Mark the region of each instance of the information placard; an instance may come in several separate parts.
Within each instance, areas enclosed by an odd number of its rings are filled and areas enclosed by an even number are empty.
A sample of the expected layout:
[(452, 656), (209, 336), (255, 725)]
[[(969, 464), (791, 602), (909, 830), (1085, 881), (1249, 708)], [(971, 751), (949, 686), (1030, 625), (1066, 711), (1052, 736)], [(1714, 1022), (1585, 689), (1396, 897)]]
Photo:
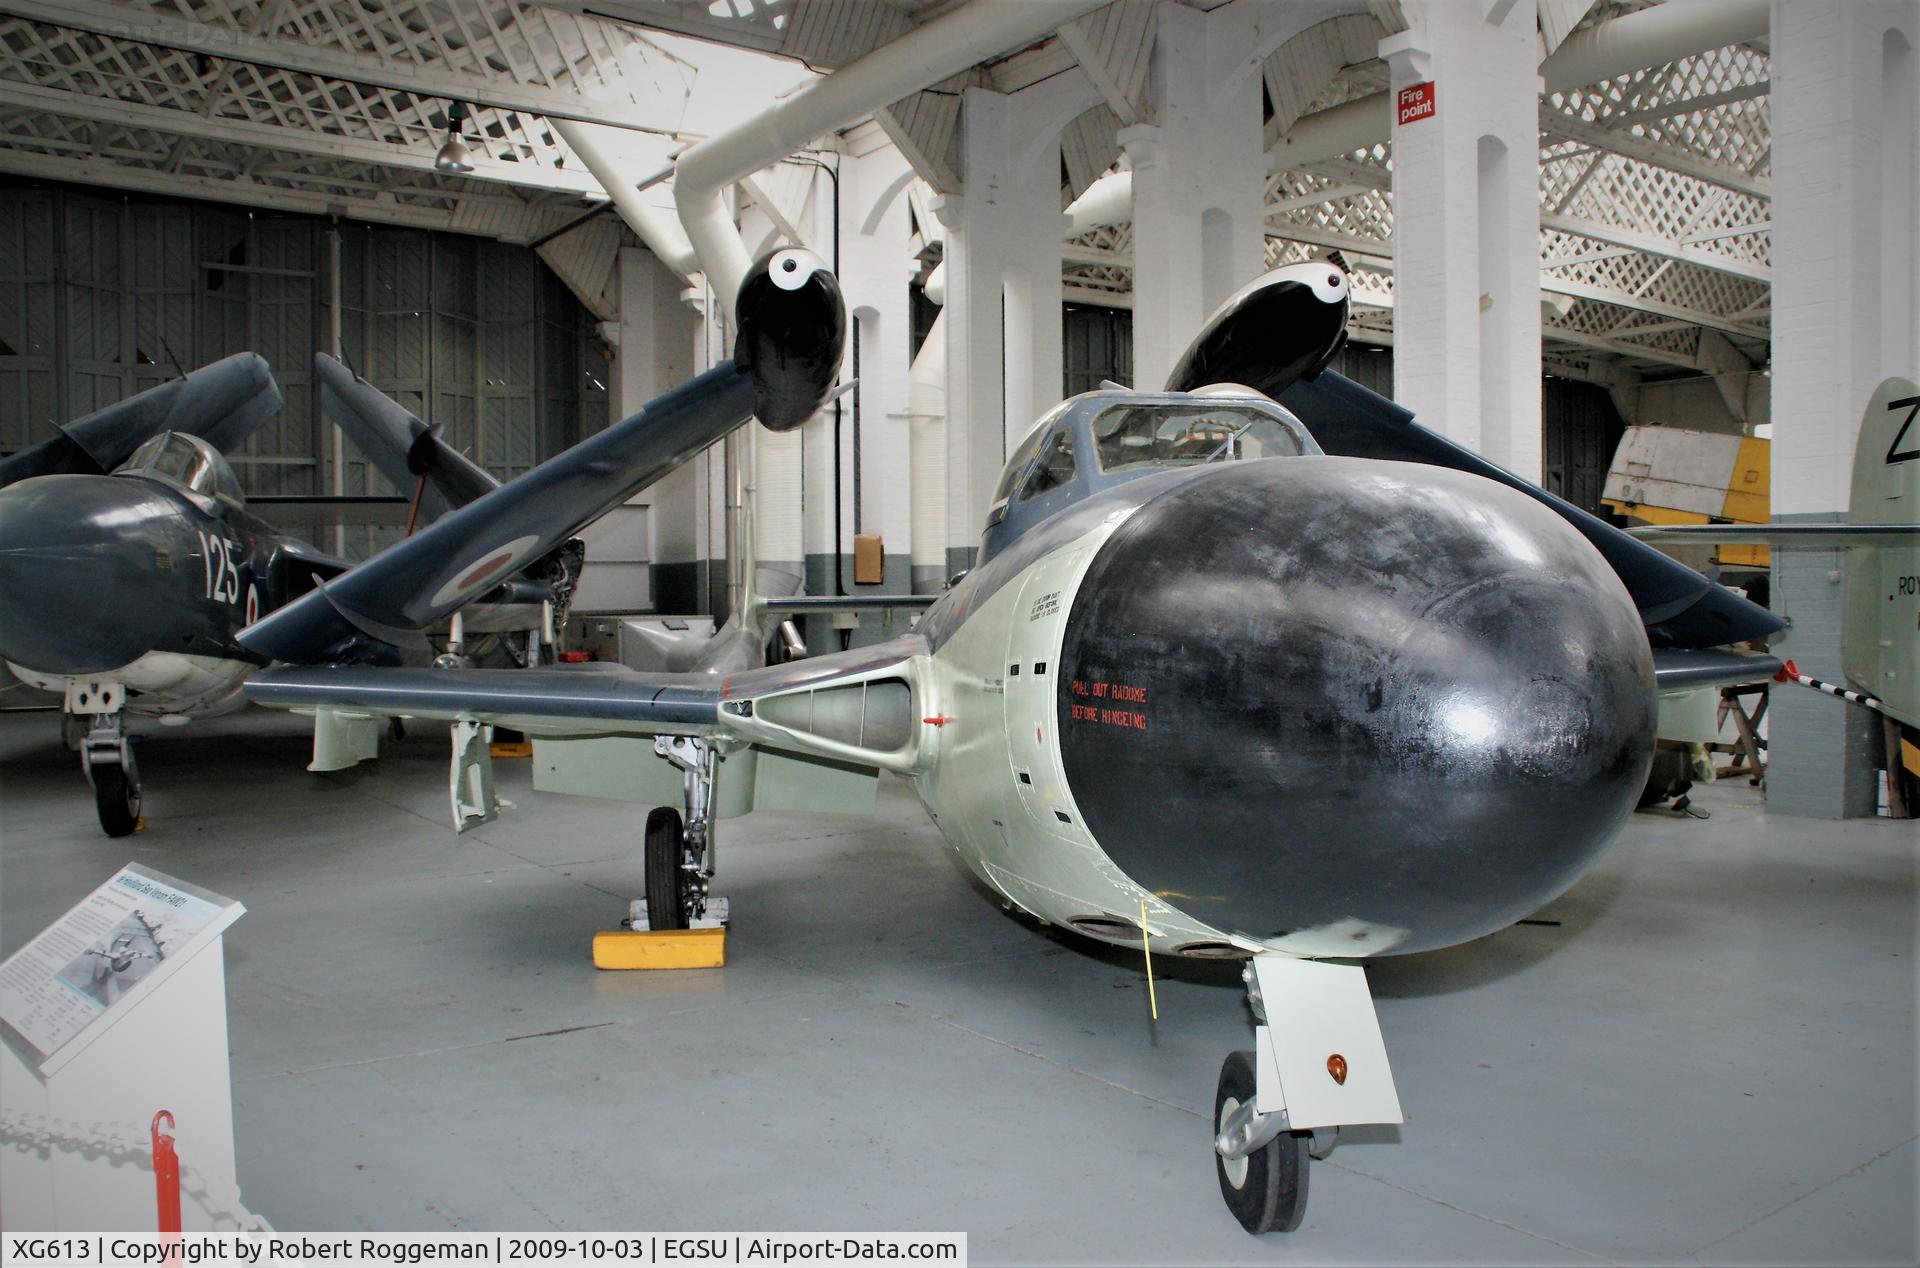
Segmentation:
[(44, 1077), (63, 1062), (63, 1055), (85, 1045), (82, 1037), (102, 1029), (152, 990), (193, 951), (215, 937), (245, 910), (239, 903), (131, 862), (0, 965), (0, 1037)]

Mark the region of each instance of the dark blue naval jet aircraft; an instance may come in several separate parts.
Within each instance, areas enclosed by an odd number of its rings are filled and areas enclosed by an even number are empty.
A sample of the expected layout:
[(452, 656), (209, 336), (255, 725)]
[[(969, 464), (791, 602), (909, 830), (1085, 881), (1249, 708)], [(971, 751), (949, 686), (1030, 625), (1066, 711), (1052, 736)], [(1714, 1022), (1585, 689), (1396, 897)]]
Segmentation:
[[(428, 556), (445, 575), (368, 573), (252, 516), (224, 453), (242, 440), (281, 403), (264, 359), (242, 353), (62, 428), (60, 435), (0, 466), (0, 656), (23, 681), (62, 694), (67, 715), (87, 726), (76, 738), (104, 830), (117, 837), (135, 831), (142, 788), (122, 720), (129, 711), (173, 721), (239, 707), (243, 680), (277, 657), (322, 664), (360, 643), (381, 649), (378, 659), (426, 661), (432, 651), (424, 630), (475, 602), (525, 602), (568, 590), (579, 561), (573, 533), (756, 413), (774, 425), (793, 426), (816, 406), (837, 368), (838, 350), (797, 346), (796, 338), (824, 345), (841, 301), (830, 276), (774, 256), (742, 290), (743, 340), (737, 357), (503, 488), (413, 417), (328, 357), (316, 358), (326, 409), (396, 483), (418, 477), (414, 508), (436, 523), (386, 558)], [(332, 633), (294, 654), (274, 650), (282, 616)], [(456, 547), (520, 520), (531, 505), (542, 526), (464, 557)], [(371, 757), (369, 725), (316, 732), (316, 739)]]
[(312, 576), (345, 567), (250, 516), (225, 455), (280, 408), (281, 396), (262, 357), (244, 352), (205, 366), (64, 426), (52, 438), (0, 464), (0, 656), (21, 680), (63, 695), (65, 726), (94, 788), (102, 826), (116, 837), (133, 831), (141, 805), (137, 770), (121, 724), (127, 708), (171, 718), (236, 706), (240, 677), (260, 663), (232, 642), (237, 629)]
[[(482, 735), (497, 722), (535, 735), (537, 786), (633, 800), (680, 800), (647, 816), (645, 922), (680, 928), (706, 914), (716, 817), (756, 807), (853, 808), (861, 782), (889, 770), (909, 780), (954, 851), (992, 891), (1042, 920), (1157, 954), (1246, 960), (1257, 1048), (1228, 1057), (1217, 1086), (1214, 1155), (1222, 1197), (1249, 1231), (1294, 1228), (1302, 1217), (1315, 1131), (1402, 1118), (1359, 959), (1446, 947), (1502, 928), (1566, 890), (1614, 836), (1642, 793), (1653, 751), (1656, 692), (1667, 685), (1750, 679), (1776, 668), (1713, 649), (1778, 629), (1776, 618), (1427, 430), (1396, 406), (1324, 368), (1345, 339), (1349, 286), (1337, 269), (1303, 264), (1264, 275), (1215, 315), (1163, 391), (1101, 390), (1068, 400), (1038, 421), (1004, 468), (973, 568), (937, 599), (910, 633), (871, 647), (726, 674), (317, 668), (272, 668), (247, 684), (252, 699), (281, 707), (448, 720), (455, 731), (454, 810), (486, 788)], [(472, 588), (468, 571), (543, 549), (569, 522), (558, 514), (578, 473), (536, 474), (556, 499), (521, 516), (488, 517), (479, 502), (441, 523), (448, 549), (406, 545), (354, 574), (354, 603), (378, 601), (394, 578), (417, 600), (379, 607), (379, 623), (416, 629)], [(240, 635), (240, 642), (281, 661), (393, 661), (377, 624), (311, 595)]]

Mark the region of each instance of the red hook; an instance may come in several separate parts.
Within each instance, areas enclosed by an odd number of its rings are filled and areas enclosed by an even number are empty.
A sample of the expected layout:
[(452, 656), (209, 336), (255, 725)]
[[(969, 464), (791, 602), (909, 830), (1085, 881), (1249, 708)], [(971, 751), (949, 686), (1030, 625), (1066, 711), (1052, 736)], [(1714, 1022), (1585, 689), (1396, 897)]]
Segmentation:
[[(163, 1235), (180, 1235), (182, 1228), (179, 1163), (171, 1133), (176, 1123), (170, 1111), (162, 1110), (155, 1114), (150, 1128), (158, 1212), (158, 1231)], [(167, 1132), (162, 1132), (161, 1121), (165, 1120)]]

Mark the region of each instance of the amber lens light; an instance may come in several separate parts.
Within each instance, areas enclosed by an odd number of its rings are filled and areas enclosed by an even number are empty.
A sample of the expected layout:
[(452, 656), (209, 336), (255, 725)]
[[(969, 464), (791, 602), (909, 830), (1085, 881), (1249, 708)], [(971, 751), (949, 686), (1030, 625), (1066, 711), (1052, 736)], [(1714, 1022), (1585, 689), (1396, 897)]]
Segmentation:
[(1343, 1055), (1336, 1053), (1329, 1055), (1326, 1064), (1328, 1072), (1337, 1085), (1344, 1085), (1348, 1072), (1347, 1062)]

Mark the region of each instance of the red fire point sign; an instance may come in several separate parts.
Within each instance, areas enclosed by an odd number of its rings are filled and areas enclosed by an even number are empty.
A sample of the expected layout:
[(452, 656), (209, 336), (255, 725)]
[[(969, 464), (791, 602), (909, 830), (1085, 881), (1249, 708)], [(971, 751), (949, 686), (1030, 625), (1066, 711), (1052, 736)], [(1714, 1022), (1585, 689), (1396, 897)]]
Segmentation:
[(1436, 112), (1436, 94), (1435, 85), (1431, 80), (1403, 88), (1397, 95), (1397, 124), (1404, 125), (1421, 119), (1433, 117)]

